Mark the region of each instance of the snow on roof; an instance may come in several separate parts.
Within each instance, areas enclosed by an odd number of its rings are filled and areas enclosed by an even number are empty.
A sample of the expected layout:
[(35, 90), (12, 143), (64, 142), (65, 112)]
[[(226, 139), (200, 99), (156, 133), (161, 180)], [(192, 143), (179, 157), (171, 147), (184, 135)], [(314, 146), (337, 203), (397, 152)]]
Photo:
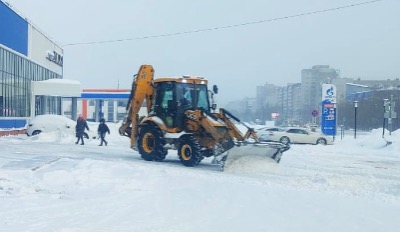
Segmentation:
[(79, 84), (79, 85), (81, 84), (80, 81), (68, 79), (50, 79), (41, 81), (39, 82), (43, 82), (54, 83), (67, 84)]
[(346, 85), (356, 86), (358, 87), (371, 88), (369, 86), (365, 85), (350, 83), (346, 83)]
[(32, 87), (34, 95), (59, 96), (68, 97), (80, 97), (82, 91), (81, 84), (80, 82), (75, 80), (61, 79), (48, 79), (50, 80), (38, 81), (33, 81), (32, 83)]

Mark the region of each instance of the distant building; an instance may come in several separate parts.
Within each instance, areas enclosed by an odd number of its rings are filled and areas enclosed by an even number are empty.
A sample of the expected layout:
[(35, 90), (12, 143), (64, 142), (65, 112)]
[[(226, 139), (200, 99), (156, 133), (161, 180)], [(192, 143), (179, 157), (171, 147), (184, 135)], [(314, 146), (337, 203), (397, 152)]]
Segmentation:
[(302, 104), (303, 108), (301, 113), (302, 123), (306, 123), (312, 121), (312, 117), (311, 112), (314, 110), (319, 110), (321, 106), (321, 100), (322, 96), (321, 93), (322, 89), (321, 84), (324, 83), (331, 83), (339, 77), (339, 71), (335, 69), (330, 68), (329, 65), (316, 65), (309, 69), (303, 69), (301, 73), (301, 94)]
[[(338, 104), (348, 101), (352, 101), (356, 99), (365, 99), (378, 90), (395, 90), (400, 89), (400, 78), (383, 80), (365, 80), (340, 77), (340, 71), (332, 68), (328, 65), (316, 65), (309, 69), (303, 69), (301, 72), (301, 83), (290, 83), (283, 87), (279, 87), (272, 84), (265, 83), (265, 85), (256, 87), (256, 95), (254, 100), (247, 97), (242, 100), (228, 103), (226, 108), (236, 113), (239, 118), (246, 118), (246, 120), (254, 120), (258, 119), (265, 120), (271, 120), (271, 114), (280, 116), (273, 119), (279, 124), (288, 125), (303, 125), (313, 121), (312, 112), (315, 110), (320, 113), (322, 100), (322, 85), (323, 83), (336, 85), (336, 100)], [(318, 124), (320, 115), (318, 115), (315, 122)]]
[(279, 100), (279, 96), (277, 91), (279, 87), (275, 86), (276, 85), (266, 83), (264, 86), (257, 86), (256, 89), (256, 94), (254, 110), (256, 118), (261, 120), (263, 121), (272, 119), (271, 118), (271, 108), (275, 108), (278, 104)]
[(391, 80), (392, 79), (380, 80), (363, 80), (360, 78), (353, 80), (351, 83), (368, 86), (373, 89), (388, 89), (393, 88), (391, 89), (396, 89), (400, 88), (400, 79), (398, 78)]
[(347, 83), (345, 93), (346, 91), (346, 101), (351, 101), (363, 99), (368, 98), (368, 95), (369, 97), (371, 91), (371, 87), (365, 85), (361, 85), (352, 83)]
[(283, 125), (297, 125), (301, 117), (299, 109), (301, 109), (300, 101), (301, 87), (301, 83), (290, 83), (286, 85), (288, 86), (279, 87), (277, 92), (278, 100), (278, 104), (279, 106), (277, 112), (280, 116), (277, 118), (278, 124)]
[[(127, 114), (127, 107), (130, 95), (131, 90), (127, 89), (83, 89), (80, 97), (77, 101), (77, 114), (81, 115), (89, 121), (93, 121), (98, 122), (102, 118), (110, 122), (116, 122), (124, 120)], [(64, 97), (62, 114), (66, 116), (72, 118), (72, 106), (71, 101)], [(147, 108), (145, 100), (139, 112), (139, 116), (147, 114)]]
[(351, 78), (335, 78), (337, 79), (333, 79), (331, 84), (335, 85), (337, 93), (336, 91), (337, 102), (341, 102), (346, 101), (346, 84), (349, 83), (353, 83), (354, 80)]
[(373, 92), (381, 90), (396, 90), (400, 89), (400, 81), (398, 78), (393, 80), (389, 79), (385, 80), (363, 80), (359, 78), (358, 79), (349, 81), (345, 86), (345, 91), (346, 101), (352, 101), (357, 100), (366, 99), (373, 94)]
[(285, 86), (286, 87), (281, 87), (281, 93), (282, 95), (281, 100), (282, 110), (280, 115), (281, 119), (281, 123), (285, 125), (299, 125), (301, 122), (301, 112), (302, 108), (301, 101), (301, 83), (290, 83)]
[(248, 122), (252, 121), (256, 119), (255, 114), (255, 108), (256, 99), (254, 98), (245, 97), (244, 99), (236, 101), (232, 101), (227, 104), (225, 108), (228, 110), (243, 121), (248, 121)]

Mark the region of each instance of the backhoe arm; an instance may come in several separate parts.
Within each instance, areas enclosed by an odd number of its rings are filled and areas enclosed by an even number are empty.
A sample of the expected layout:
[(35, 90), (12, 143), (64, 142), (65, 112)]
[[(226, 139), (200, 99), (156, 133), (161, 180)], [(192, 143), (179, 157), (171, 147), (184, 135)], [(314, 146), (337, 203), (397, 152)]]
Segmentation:
[(146, 98), (147, 112), (148, 114), (151, 110), (154, 91), (153, 79), (154, 77), (154, 68), (150, 65), (141, 65), (137, 74), (134, 78), (132, 85), (130, 96), (127, 107), (127, 115), (119, 130), (120, 135), (130, 137), (131, 144), (131, 148), (136, 149), (136, 140), (138, 132), (138, 114), (141, 107)]
[[(234, 138), (238, 141), (240, 142), (244, 142), (250, 138), (254, 139), (258, 144), (259, 140), (256, 133), (253, 128), (251, 128), (244, 123), (243, 122), (228, 111), (226, 109), (220, 108), (220, 111), (216, 116), (223, 121), (228, 127), (230, 136)], [(246, 133), (243, 135), (242, 133), (233, 122), (234, 121), (235, 121), (246, 127), (247, 129)]]

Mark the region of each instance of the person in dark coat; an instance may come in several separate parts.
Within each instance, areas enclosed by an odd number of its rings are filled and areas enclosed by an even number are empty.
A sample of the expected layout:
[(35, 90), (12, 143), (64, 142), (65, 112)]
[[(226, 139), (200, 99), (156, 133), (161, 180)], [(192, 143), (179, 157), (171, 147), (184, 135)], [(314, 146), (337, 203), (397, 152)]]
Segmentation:
[(106, 147), (108, 143), (105, 139), (106, 133), (110, 134), (110, 132), (109, 128), (105, 123), (105, 119), (102, 118), (100, 121), (100, 123), (98, 127), (98, 134), (101, 140), (101, 142), (99, 146), (103, 146), (103, 141)]
[(79, 145), (84, 145), (84, 137), (83, 139), (85, 129), (87, 129), (89, 132), (89, 128), (85, 119), (80, 115), (79, 115), (75, 129), (76, 129), (76, 133), (77, 141), (75, 144), (78, 144), (81, 140), (81, 144)]

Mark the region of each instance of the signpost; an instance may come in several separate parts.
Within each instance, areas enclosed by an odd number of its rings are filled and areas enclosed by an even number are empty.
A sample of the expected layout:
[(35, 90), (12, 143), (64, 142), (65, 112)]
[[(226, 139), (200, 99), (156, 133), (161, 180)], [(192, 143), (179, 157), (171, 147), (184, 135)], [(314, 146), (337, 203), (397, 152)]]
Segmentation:
[[(391, 95), (391, 98), (389, 102), (388, 99), (384, 99), (384, 128), (385, 126), (385, 119), (387, 119), (388, 123), (389, 136), (390, 134), (391, 136), (392, 128), (392, 119), (393, 119), (397, 118), (397, 114), (395, 111), (395, 103), (393, 100), (393, 95)], [(383, 135), (384, 137), (384, 132)]]
[(320, 113), (316, 110), (313, 110), (311, 113), (312, 117), (313, 121), (312, 119), (312, 124), (315, 125), (316, 125), (316, 119), (319, 114)]
[(322, 84), (322, 98), (321, 129), (323, 134), (335, 136), (336, 134), (336, 120), (337, 116), (336, 103), (336, 88), (334, 85), (330, 84)]

